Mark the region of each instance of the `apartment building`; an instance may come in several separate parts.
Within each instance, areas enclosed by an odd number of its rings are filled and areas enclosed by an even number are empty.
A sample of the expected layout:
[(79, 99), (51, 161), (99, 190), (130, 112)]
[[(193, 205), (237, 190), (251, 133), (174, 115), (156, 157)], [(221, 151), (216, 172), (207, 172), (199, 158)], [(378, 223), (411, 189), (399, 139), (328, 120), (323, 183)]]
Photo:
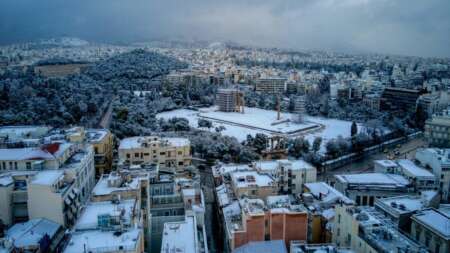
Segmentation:
[(218, 107), (219, 111), (228, 112), (243, 112), (244, 102), (244, 93), (238, 90), (234, 89), (219, 89), (216, 94), (216, 104)]
[(428, 141), (430, 146), (433, 147), (443, 148), (450, 147), (450, 109), (447, 109), (438, 114), (433, 115), (432, 118), (427, 120), (425, 124), (425, 137)]
[(197, 223), (195, 216), (187, 216), (185, 220), (174, 222), (168, 222), (164, 224), (163, 235), (162, 240), (161, 253), (172, 252), (180, 252), (203, 253), (207, 253), (208, 251), (206, 236), (205, 231), (202, 226)]
[(12, 172), (0, 174), (0, 203), (2, 203), (0, 206), (0, 220), (2, 224), (8, 227), (18, 222), (24, 222), (29, 219), (27, 202), (28, 198), (27, 186), (28, 182), (28, 178), (32, 176), (38, 172), (35, 171), (27, 171), (23, 172)]
[(97, 178), (104, 174), (111, 172), (112, 166), (113, 157), (114, 139), (112, 134), (109, 130), (105, 129), (87, 129), (86, 136), (87, 142), (93, 145), (95, 156), (95, 164), (96, 176)]
[(27, 203), (28, 207), (28, 213), (30, 218), (46, 218), (56, 222), (66, 227), (72, 226), (79, 214), (79, 209), (81, 205), (87, 201), (95, 183), (94, 154), (93, 150), (91, 146), (87, 146), (83, 149), (80, 149), (70, 158), (66, 162), (59, 170), (47, 170), (41, 171), (29, 179), (27, 190), (28, 199)]
[(381, 98), (380, 102), (380, 106), (381, 110), (402, 111), (411, 111), (411, 110), (415, 111), (416, 105), (417, 100), (421, 94), (420, 90), (402, 88), (392, 87), (386, 87), (383, 92)]
[(64, 236), (64, 229), (60, 224), (43, 218), (33, 219), (22, 223), (18, 223), (9, 228), (4, 238), (0, 239), (0, 252), (27, 252), (31, 253), (52, 252), (56, 252), (59, 250), (60, 244)]
[(387, 217), (381, 212), (372, 207), (351, 207), (343, 205), (337, 205), (335, 209), (336, 216), (333, 228), (333, 243), (340, 247), (347, 247), (356, 252), (374, 253), (383, 252), (407, 252), (424, 253), (428, 251), (425, 248), (398, 231), (397, 227), (391, 221), (389, 217)]
[(257, 171), (239, 171), (231, 174), (231, 184), (236, 196), (239, 198), (246, 196), (248, 197), (265, 199), (266, 197), (277, 194), (279, 189), (277, 184), (274, 178), (267, 174), (258, 173)]
[(315, 167), (308, 163), (302, 160), (291, 160), (284, 159), (280, 160), (257, 161), (252, 163), (252, 167), (261, 173), (267, 174), (274, 178), (279, 187), (281, 192), (291, 194), (291, 193), (295, 194), (302, 193), (304, 184), (307, 183), (315, 182), (316, 180), (317, 171)]
[(424, 191), (419, 195), (412, 195), (398, 196), (386, 198), (377, 199), (375, 202), (375, 209), (383, 213), (385, 216), (390, 218), (392, 222), (396, 227), (402, 231), (410, 233), (411, 223), (411, 216), (416, 213), (426, 208), (439, 206), (439, 194), (434, 191)]
[(104, 201), (88, 203), (83, 209), (79, 218), (76, 223), (72, 232), (70, 233), (67, 245), (63, 252), (67, 253), (84, 252), (127, 253), (140, 253), (144, 252), (144, 238), (142, 212), (141, 214), (140, 202), (134, 199), (121, 200), (117, 199), (113, 201)]
[(255, 81), (255, 89), (257, 92), (270, 93), (275, 94), (280, 93), (284, 93), (286, 90), (286, 84), (285, 84), (287, 80), (286, 78), (276, 77), (269, 77), (267, 78), (260, 78)]
[(225, 244), (224, 246), (225, 252), (229, 252), (252, 241), (279, 240), (283, 240), (286, 245), (289, 245), (290, 241), (297, 240), (307, 240), (308, 216), (306, 209), (300, 204), (296, 203), (293, 197), (285, 195), (279, 196), (271, 196), (267, 198), (265, 203), (262, 199), (252, 199), (244, 198), (233, 201), (221, 209), (221, 216), (223, 220), (223, 227), (225, 235)]
[(48, 133), (52, 128), (45, 126), (4, 126), (0, 128), (0, 148), (6, 148), (23, 147), (34, 146), (40, 143), (40, 139)]
[(415, 156), (416, 160), (423, 166), (430, 169), (435, 176), (438, 182), (438, 189), (441, 196), (441, 200), (445, 202), (450, 202), (450, 149), (424, 148), (426, 149), (418, 149)]
[(373, 206), (376, 198), (381, 198), (408, 194), (413, 192), (413, 188), (408, 180), (403, 176), (394, 174), (374, 173), (364, 173), (360, 174), (335, 175), (336, 181), (334, 187), (341, 192), (354, 201), (355, 201), (356, 205), (366, 205)]
[(113, 137), (112, 133), (107, 129), (86, 129), (83, 127), (72, 127), (72, 128), (65, 130), (62, 132), (65, 137), (69, 142), (74, 143), (88, 143), (92, 145), (94, 149), (95, 156), (95, 160), (96, 178), (99, 178), (102, 174), (109, 173), (112, 168), (113, 150), (114, 146)]
[(335, 205), (340, 204), (351, 206), (356, 203), (325, 182), (313, 182), (304, 184), (304, 193), (301, 194), (301, 198), (305, 206), (308, 210), (308, 220), (309, 218), (308, 227), (308, 242), (317, 244), (318, 243), (330, 243), (332, 236), (332, 225), (335, 219), (335, 213), (334, 209)]
[(161, 170), (176, 171), (181, 171), (188, 166), (191, 165), (191, 159), (192, 159), (189, 139), (183, 138), (163, 138), (156, 136), (148, 136), (144, 137), (134, 137), (122, 139), (118, 150), (119, 154), (119, 167), (128, 164), (158, 164)]
[(450, 251), (450, 217), (445, 213), (440, 211), (433, 208), (423, 210), (412, 216), (411, 236), (417, 241), (426, 247), (430, 252), (435, 253), (445, 253)]

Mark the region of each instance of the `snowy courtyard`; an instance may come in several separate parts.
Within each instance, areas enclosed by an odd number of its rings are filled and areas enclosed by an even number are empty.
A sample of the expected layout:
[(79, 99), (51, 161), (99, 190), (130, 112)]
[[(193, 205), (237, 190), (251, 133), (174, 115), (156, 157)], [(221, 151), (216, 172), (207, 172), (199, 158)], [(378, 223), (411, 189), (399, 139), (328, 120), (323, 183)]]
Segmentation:
[[(292, 119), (293, 115), (289, 113), (281, 113), (281, 119), (277, 122), (277, 112), (263, 109), (245, 107), (245, 113), (229, 112), (219, 112), (216, 107), (210, 107), (208, 108), (202, 108), (197, 111), (186, 109), (180, 109), (157, 114), (157, 118), (169, 119), (175, 117), (182, 117), (188, 119), (191, 127), (204, 130), (215, 131), (215, 128), (221, 126), (225, 127), (221, 134), (234, 137), (241, 141), (245, 140), (248, 134), (254, 136), (258, 133), (263, 133), (267, 135), (280, 134), (284, 135), (289, 138), (303, 136), (312, 143), (315, 137), (319, 136), (323, 138), (321, 151), (324, 151), (324, 144), (331, 139), (336, 138), (340, 135), (345, 138), (350, 136), (350, 130), (352, 122), (348, 121), (318, 117), (304, 116), (304, 123), (299, 124), (291, 121), (285, 122), (283, 121)], [(209, 129), (198, 127), (198, 119), (201, 118), (209, 120), (213, 123), (213, 127)]]

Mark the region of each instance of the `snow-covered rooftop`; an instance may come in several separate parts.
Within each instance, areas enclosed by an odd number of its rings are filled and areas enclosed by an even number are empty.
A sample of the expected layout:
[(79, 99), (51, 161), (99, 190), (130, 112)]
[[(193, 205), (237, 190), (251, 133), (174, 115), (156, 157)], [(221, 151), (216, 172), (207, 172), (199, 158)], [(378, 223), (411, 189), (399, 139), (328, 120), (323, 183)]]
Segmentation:
[(136, 202), (133, 198), (129, 200), (123, 200), (116, 204), (109, 201), (96, 202), (92, 202), (86, 205), (82, 213), (75, 226), (75, 230), (96, 229), (98, 226), (98, 216), (107, 214), (111, 216), (121, 216), (126, 223), (130, 223), (133, 214), (136, 207)]
[(264, 241), (256, 242), (252, 241), (233, 250), (233, 253), (252, 253), (260, 252), (281, 253), (286, 253), (288, 252), (286, 248), (285, 244), (283, 240), (273, 240), (269, 241)]
[(395, 161), (389, 160), (374, 160), (374, 163), (377, 164), (382, 165), (384, 167), (397, 167), (398, 165)]
[(196, 236), (196, 227), (194, 217), (186, 216), (185, 221), (175, 222), (170, 222), (164, 223), (163, 235), (162, 240), (161, 248), (161, 252), (166, 252), (189, 253), (194, 253), (198, 252), (197, 250), (200, 246)]
[(386, 198), (378, 199), (376, 201), (376, 205), (384, 209), (395, 210), (393, 211), (400, 214), (413, 212), (421, 210), (424, 208), (428, 207), (426, 202), (419, 196), (411, 196), (407, 195), (405, 196), (398, 196)]
[(363, 173), (359, 174), (354, 174), (336, 175), (335, 177), (342, 182), (353, 184), (358, 184), (363, 185), (367, 184), (372, 185), (381, 185), (390, 186), (388, 185), (397, 186), (405, 186), (409, 184), (408, 180), (402, 176), (394, 174), (376, 173)]
[(415, 178), (417, 177), (434, 179), (434, 174), (433, 174), (429, 171), (423, 168), (416, 165), (415, 163), (410, 160), (404, 159), (402, 159), (397, 161), (397, 162), (402, 169), (404, 174)]
[(17, 223), (8, 230), (6, 234), (6, 238), (13, 240), (14, 245), (19, 248), (31, 246), (38, 246), (42, 238), (47, 234), (52, 238), (57, 232), (61, 226), (61, 225), (50, 220), (43, 218), (39, 218), (37, 219), (33, 219), (23, 223)]
[(10, 149), (0, 149), (0, 160), (12, 161), (29, 160), (51, 160), (56, 158), (51, 154), (50, 153), (39, 148), (12, 148)]
[[(120, 141), (119, 149), (134, 149), (141, 148), (143, 143), (147, 137), (128, 137), (130, 138), (125, 138)], [(161, 141), (161, 143), (163, 143), (167, 142), (168, 145), (176, 147), (180, 147), (190, 145), (190, 143), (189, 139), (185, 138), (179, 138), (175, 137), (171, 138), (160, 138), (156, 137), (154, 138), (158, 138), (157, 141)]]
[(108, 134), (108, 130), (104, 129), (88, 129), (86, 132), (86, 136), (89, 142), (99, 142)]
[(273, 178), (268, 175), (264, 174), (261, 174), (255, 171), (237, 171), (239, 172), (234, 172), (231, 174), (232, 180), (235, 186), (239, 188), (254, 186), (261, 187), (271, 186), (275, 184), (275, 182)]
[(1, 175), (0, 180), (0, 186), (7, 186), (13, 184), (14, 182), (13, 178), (9, 175)]
[(139, 183), (139, 177), (136, 177), (132, 178), (131, 182), (127, 183), (124, 183), (123, 186), (117, 187), (108, 185), (108, 180), (111, 180), (110, 175), (103, 175), (99, 180), (92, 191), (93, 195), (108, 195), (114, 192), (123, 191), (135, 190), (138, 189)]
[(326, 183), (324, 182), (315, 182), (313, 183), (306, 183), (305, 186), (313, 196), (321, 201), (329, 203), (332, 202), (342, 201), (347, 204), (351, 204), (354, 202), (353, 201), (337, 190)]
[(117, 252), (121, 250), (128, 252), (136, 252), (139, 245), (138, 244), (142, 238), (140, 238), (142, 233), (140, 229), (130, 229), (129, 231), (123, 232), (106, 231), (94, 230), (78, 232), (71, 234), (71, 238), (67, 246), (64, 251), (64, 253), (72, 253), (89, 252)]
[(32, 184), (41, 185), (51, 186), (52, 185), (63, 177), (64, 177), (64, 171), (62, 170), (45, 170), (47, 171), (42, 171), (36, 174), (33, 179), (32, 182)]
[(449, 217), (435, 209), (428, 209), (420, 212), (414, 215), (413, 216), (412, 218), (422, 224), (428, 227), (432, 230), (438, 233), (443, 237), (449, 239), (450, 239), (450, 217)]

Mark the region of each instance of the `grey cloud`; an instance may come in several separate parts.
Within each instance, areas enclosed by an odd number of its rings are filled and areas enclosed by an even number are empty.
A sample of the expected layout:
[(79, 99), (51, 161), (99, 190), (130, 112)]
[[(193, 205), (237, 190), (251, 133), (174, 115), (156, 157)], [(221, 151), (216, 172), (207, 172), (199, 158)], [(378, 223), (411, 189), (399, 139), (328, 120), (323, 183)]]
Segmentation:
[(229, 40), (249, 44), (300, 49), (318, 49), (390, 53), (412, 55), (450, 57), (450, 1), (446, 0), (254, 0), (160, 0), (17, 0), (1, 0), (0, 5), (0, 44), (57, 36), (77, 36), (91, 40), (108, 41), (131, 41), (164, 38), (189, 38), (209, 40)]

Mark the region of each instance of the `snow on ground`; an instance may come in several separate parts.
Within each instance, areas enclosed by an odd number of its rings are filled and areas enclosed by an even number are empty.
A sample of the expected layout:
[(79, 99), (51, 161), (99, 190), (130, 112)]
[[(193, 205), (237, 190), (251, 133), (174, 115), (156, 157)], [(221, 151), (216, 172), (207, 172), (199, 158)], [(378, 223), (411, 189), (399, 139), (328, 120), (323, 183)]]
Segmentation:
[[(245, 107), (245, 114), (237, 113), (217, 112), (215, 107), (208, 108), (202, 108), (198, 111), (186, 109), (179, 109), (157, 114), (157, 118), (169, 119), (175, 117), (182, 117), (188, 119), (191, 127), (198, 128), (198, 117), (206, 117), (213, 123), (213, 127), (209, 131), (215, 132), (215, 127), (224, 126), (225, 130), (221, 134), (235, 137), (240, 141), (244, 141), (248, 135), (254, 136), (258, 133), (262, 133), (270, 135), (280, 131), (291, 138), (304, 136), (311, 144), (315, 137), (319, 136), (323, 138), (321, 151), (325, 151), (325, 143), (331, 139), (336, 138), (340, 135), (345, 138), (350, 137), (350, 130), (352, 122), (334, 119), (330, 119), (319, 117), (305, 116), (305, 124), (298, 124), (291, 122), (274, 125), (270, 124), (276, 121), (276, 111)], [(281, 113), (282, 120), (291, 118), (293, 114), (287, 113)], [(307, 129), (315, 126), (322, 126), (311, 129)], [(225, 121), (218, 121), (219, 118)], [(204, 131), (209, 129), (201, 128)], [(234, 121), (236, 124), (229, 123)], [(248, 125), (246, 128), (244, 125)]]

